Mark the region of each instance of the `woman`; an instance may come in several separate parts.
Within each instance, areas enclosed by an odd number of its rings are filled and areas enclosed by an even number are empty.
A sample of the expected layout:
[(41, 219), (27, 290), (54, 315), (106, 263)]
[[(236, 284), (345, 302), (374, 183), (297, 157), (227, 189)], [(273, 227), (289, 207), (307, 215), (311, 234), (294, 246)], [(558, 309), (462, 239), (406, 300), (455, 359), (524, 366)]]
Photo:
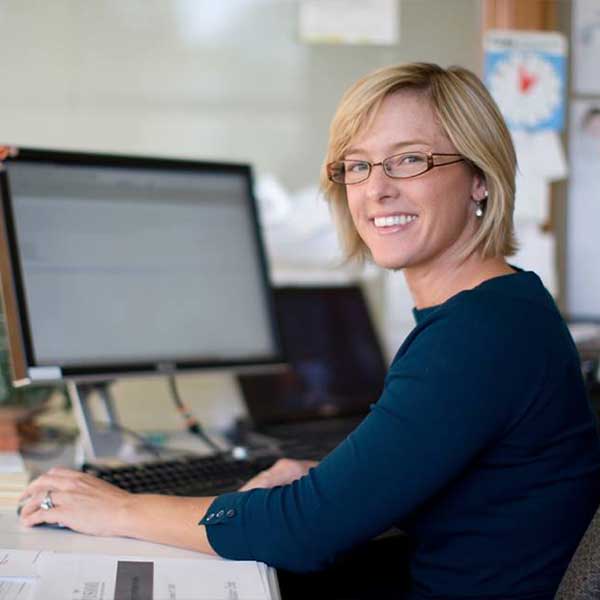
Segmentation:
[[(22, 512), (23, 523), (61, 522), (74, 529), (94, 534), (131, 536), (219, 554), (228, 558), (261, 560), (275, 566), (300, 571), (322, 569), (343, 552), (397, 525), (411, 536), (411, 598), (551, 598), (575, 548), (600, 500), (600, 448), (583, 386), (577, 354), (561, 316), (537, 276), (510, 266), (505, 260), (515, 249), (512, 224), (515, 160), (511, 138), (493, 100), (476, 76), (462, 68), (443, 69), (431, 64), (410, 64), (378, 70), (356, 83), (343, 98), (333, 122), (323, 181), (350, 259), (368, 257), (384, 268), (402, 269), (415, 303), (416, 327), (401, 346), (389, 370), (382, 396), (363, 423), (319, 465), (285, 460), (253, 480), (242, 491), (206, 499), (132, 495), (81, 473), (56, 468), (32, 483), (26, 492), (31, 498)], [(53, 510), (39, 510), (47, 490), (52, 490)]]

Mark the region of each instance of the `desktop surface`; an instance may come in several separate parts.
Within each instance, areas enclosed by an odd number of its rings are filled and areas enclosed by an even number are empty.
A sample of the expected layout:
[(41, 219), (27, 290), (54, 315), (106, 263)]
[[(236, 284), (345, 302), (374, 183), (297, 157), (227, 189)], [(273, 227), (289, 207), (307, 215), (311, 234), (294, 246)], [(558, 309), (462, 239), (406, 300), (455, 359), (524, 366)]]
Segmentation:
[[(343, 557), (337, 564), (322, 572), (299, 574), (270, 568), (271, 581), (279, 583), (273, 598), (280, 596), (283, 600), (305, 600), (309, 598), (326, 598), (330, 600), (369, 600), (380, 597), (398, 597), (401, 589), (406, 585), (408, 574), (406, 570), (408, 546), (406, 537), (400, 534), (371, 541)], [(192, 559), (212, 561), (222, 561), (223, 559), (165, 545), (127, 538), (97, 537), (78, 533), (70, 530), (41, 527), (28, 528), (21, 525), (15, 512), (2, 509), (0, 513), (0, 547), (21, 550), (65, 552), (76, 555), (106, 555), (157, 558)]]

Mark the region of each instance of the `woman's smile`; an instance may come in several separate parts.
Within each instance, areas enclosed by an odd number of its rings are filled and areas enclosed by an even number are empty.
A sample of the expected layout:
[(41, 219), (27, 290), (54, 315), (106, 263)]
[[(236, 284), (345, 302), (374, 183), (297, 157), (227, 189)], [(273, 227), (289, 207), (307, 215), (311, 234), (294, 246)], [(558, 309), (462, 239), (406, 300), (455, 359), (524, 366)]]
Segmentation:
[(418, 219), (417, 214), (397, 213), (374, 216), (371, 220), (378, 233), (382, 235), (387, 235), (406, 230), (410, 226)]

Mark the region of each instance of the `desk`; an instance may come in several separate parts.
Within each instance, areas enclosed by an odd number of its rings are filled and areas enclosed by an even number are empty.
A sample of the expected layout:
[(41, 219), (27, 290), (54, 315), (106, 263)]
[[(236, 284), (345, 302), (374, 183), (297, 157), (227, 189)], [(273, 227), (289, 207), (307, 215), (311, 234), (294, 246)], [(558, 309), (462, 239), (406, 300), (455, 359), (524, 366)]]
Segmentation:
[[(236, 570), (236, 565), (223, 559), (165, 545), (127, 538), (115, 538), (90, 536), (66, 529), (61, 529), (45, 526), (30, 528), (23, 526), (17, 516), (15, 508), (0, 508), (0, 547), (14, 550), (59, 552), (64, 554), (47, 560), (67, 561), (67, 572), (72, 572), (71, 561), (75, 560), (82, 565), (94, 565), (89, 560), (89, 555), (98, 555), (118, 557), (128, 556), (149, 559), (154, 563), (155, 591), (164, 589), (171, 578), (174, 584), (190, 590), (204, 590), (204, 597), (213, 597), (209, 586), (219, 590), (219, 594), (226, 594), (228, 588), (221, 588), (224, 584), (241, 585), (239, 597), (262, 597), (270, 589), (270, 598), (276, 600), (280, 598), (275, 569), (265, 569), (264, 565), (249, 564), (241, 565)], [(50, 460), (26, 460), (29, 470), (38, 473), (54, 464), (73, 465), (73, 445), (64, 448), (64, 452)], [(52, 568), (42, 581), (63, 582), (65, 578), (53, 576), (56, 569)], [(117, 564), (114, 559), (105, 558), (98, 561), (103, 564)], [(160, 559), (185, 559), (186, 563), (174, 563)], [(58, 594), (53, 593), (49, 600), (62, 597), (62, 592)], [(76, 567), (77, 577), (83, 578), (83, 571)], [(38, 582), (40, 593), (45, 593), (45, 587)], [(179, 567), (186, 575), (177, 575)], [(165, 594), (155, 597), (161, 600)]]
[[(220, 575), (213, 579), (213, 586), (220, 590), (221, 582), (237, 579), (239, 573), (241, 585), (247, 585), (249, 573), (254, 577), (254, 585), (260, 585), (261, 595), (266, 592), (266, 585), (270, 590), (270, 599), (280, 600), (279, 590), (275, 570), (271, 569), (259, 576), (256, 565), (246, 565), (242, 570), (235, 573), (229, 565), (223, 565), (223, 559), (173, 547), (125, 538), (106, 538), (90, 536), (71, 531), (45, 527), (28, 528), (21, 525), (14, 511), (2, 509), (0, 513), (0, 547), (11, 549), (37, 551), (41, 550), (58, 552), (81, 557), (87, 564), (86, 555), (101, 555), (141, 557), (155, 561), (160, 565), (160, 559), (193, 559), (198, 566), (195, 570), (210, 574), (220, 570)], [(183, 571), (179, 571), (182, 585), (187, 579), (188, 595), (191, 587), (206, 581), (196, 573), (195, 577), (188, 577), (189, 562)], [(172, 563), (162, 563), (164, 585), (165, 575), (173, 578)], [(213, 561), (220, 563), (221, 570), (215, 565), (207, 568), (206, 564)], [(254, 598), (254, 593), (247, 590), (241, 594), (251, 594)], [(37, 590), (45, 594), (47, 590), (43, 587)], [(44, 580), (42, 575), (42, 580), (37, 585), (43, 585)], [(198, 596), (206, 597), (206, 591)], [(56, 600), (54, 595), (48, 600)], [(180, 583), (173, 582), (178, 588)], [(62, 581), (54, 578), (54, 582)], [(264, 580), (265, 574), (268, 582)], [(156, 599), (161, 600), (164, 596)]]
[[(408, 580), (407, 563), (407, 544), (403, 535), (385, 537), (366, 544), (342, 559), (337, 565), (321, 573), (299, 574), (278, 571), (278, 577), (282, 600), (305, 600), (309, 598), (326, 598), (330, 600), (369, 600), (373, 598), (397, 598)], [(105, 538), (86, 535), (67, 530), (60, 530), (44, 527), (27, 528), (21, 525), (14, 511), (0, 510), (0, 546), (25, 550), (47, 550), (80, 554), (101, 554), (142, 556), (152, 558), (198, 558), (198, 553), (169, 546), (125, 538)], [(207, 560), (224, 560), (216, 557), (203, 556)]]
[[(125, 538), (113, 538), (89, 536), (68, 530), (62, 530), (44, 526), (31, 528), (21, 525), (15, 511), (3, 509), (0, 513), (0, 546), (14, 549), (31, 550), (45, 550), (86, 554), (97, 553), (116, 555), (130, 555), (154, 557), (189, 558), (197, 558), (199, 554), (192, 551), (179, 549), (169, 546)], [(221, 560), (217, 558), (206, 556), (207, 558)]]
[[(328, 570), (320, 573), (299, 574), (278, 571), (279, 586), (283, 600), (304, 600), (308, 598), (326, 598), (330, 600), (361, 600), (379, 597), (398, 597), (408, 578), (407, 542), (405, 536), (395, 536), (373, 541), (353, 551)], [(0, 546), (29, 550), (50, 550), (83, 554), (102, 554), (181, 558), (198, 558), (198, 553), (157, 544), (125, 538), (102, 538), (85, 535), (74, 532), (41, 527), (31, 529), (21, 526), (14, 511), (0, 511)], [(64, 454), (49, 461), (27, 461), (28, 467), (38, 473), (58, 463), (68, 466), (73, 464), (73, 448), (66, 448)]]

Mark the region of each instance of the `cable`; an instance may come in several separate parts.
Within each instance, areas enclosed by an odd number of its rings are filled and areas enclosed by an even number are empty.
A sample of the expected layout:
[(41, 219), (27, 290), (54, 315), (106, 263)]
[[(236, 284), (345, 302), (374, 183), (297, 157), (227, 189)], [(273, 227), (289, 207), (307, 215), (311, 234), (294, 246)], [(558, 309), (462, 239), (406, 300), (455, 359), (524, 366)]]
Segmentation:
[(189, 455), (196, 455), (196, 452), (188, 449), (169, 447), (171, 446), (160, 445), (145, 438), (144, 435), (138, 433), (131, 429), (127, 428), (115, 423), (110, 424), (102, 422), (95, 422), (96, 426), (100, 425), (112, 430), (120, 431), (133, 437), (139, 440), (141, 447), (146, 449), (150, 452), (157, 458), (165, 458), (165, 454), (172, 454), (184, 456)]
[(128, 435), (139, 441), (142, 449), (148, 450), (151, 454), (157, 458), (161, 458), (161, 451), (164, 450), (148, 440), (142, 435), (130, 429), (115, 423), (109, 423), (94, 421), (94, 427), (105, 427), (106, 429), (119, 431)]
[(188, 431), (193, 434), (199, 437), (213, 450), (218, 453), (222, 453), (222, 449), (213, 442), (205, 432), (199, 422), (193, 415), (188, 407), (183, 402), (178, 391), (175, 376), (171, 374), (167, 376), (167, 378), (172, 399), (178, 411), (182, 416), (185, 422)]

